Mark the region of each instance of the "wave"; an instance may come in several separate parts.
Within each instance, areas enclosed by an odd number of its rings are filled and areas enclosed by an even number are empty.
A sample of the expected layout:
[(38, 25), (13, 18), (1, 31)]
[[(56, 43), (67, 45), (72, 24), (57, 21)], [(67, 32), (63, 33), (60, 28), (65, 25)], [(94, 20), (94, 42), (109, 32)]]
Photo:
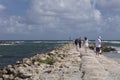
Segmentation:
[(117, 53), (120, 53), (120, 51), (117, 51)]
[(5, 41), (0, 41), (0, 45), (2, 46), (15, 45), (20, 44), (25, 42), (23, 41), (7, 41), (3, 40)]
[(120, 44), (120, 41), (102, 41), (105, 43), (111, 43), (116, 44)]
[(0, 55), (1, 58), (3, 55)]
[(20, 43), (24, 43), (26, 41), (15, 41), (15, 43), (20, 44)]
[(15, 44), (0, 44), (0, 46), (4, 46), (13, 45)]
[(30, 43), (61, 43), (59, 44), (63, 43), (67, 43), (69, 41), (34, 41)]
[(111, 47), (116, 49), (118, 54), (119, 52), (120, 54), (120, 47), (111, 46)]
[(42, 43), (42, 41), (34, 41), (31, 43)]

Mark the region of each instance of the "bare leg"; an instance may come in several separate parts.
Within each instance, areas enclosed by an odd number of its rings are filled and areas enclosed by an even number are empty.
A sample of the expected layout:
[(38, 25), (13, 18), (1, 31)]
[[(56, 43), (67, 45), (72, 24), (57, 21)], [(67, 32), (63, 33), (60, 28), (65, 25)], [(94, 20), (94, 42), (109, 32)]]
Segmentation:
[(99, 55), (99, 53), (100, 52), (96, 51), (96, 55)]
[(85, 47), (85, 53), (87, 53), (87, 47)]

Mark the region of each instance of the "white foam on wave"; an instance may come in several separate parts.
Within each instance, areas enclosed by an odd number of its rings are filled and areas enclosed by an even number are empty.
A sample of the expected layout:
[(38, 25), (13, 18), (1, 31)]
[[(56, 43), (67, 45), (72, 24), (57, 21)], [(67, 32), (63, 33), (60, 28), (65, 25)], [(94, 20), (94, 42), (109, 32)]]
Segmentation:
[(104, 41), (102, 42), (109, 43), (120, 44), (120, 41)]
[(113, 43), (120, 44), (120, 41), (112, 41), (109, 43)]
[(20, 44), (20, 43), (24, 43), (24, 41), (15, 41), (15, 43)]
[(41, 41), (37, 40), (39, 41), (28, 41), (30, 42), (24, 41), (15, 41), (15, 43), (65, 43), (69, 41), (58, 41), (54, 40), (56, 41), (52, 40), (51, 41), (47, 40), (49, 41), (45, 40), (39, 40)]
[(120, 53), (120, 51), (117, 51), (117, 53)]
[(33, 41), (33, 43), (42, 43), (42, 41)]
[(118, 54), (119, 52), (120, 54), (120, 47), (116, 47), (112, 46), (111, 47), (116, 49)]
[(0, 44), (2, 46), (7, 45), (5, 46), (10, 45), (15, 45), (13, 44)]

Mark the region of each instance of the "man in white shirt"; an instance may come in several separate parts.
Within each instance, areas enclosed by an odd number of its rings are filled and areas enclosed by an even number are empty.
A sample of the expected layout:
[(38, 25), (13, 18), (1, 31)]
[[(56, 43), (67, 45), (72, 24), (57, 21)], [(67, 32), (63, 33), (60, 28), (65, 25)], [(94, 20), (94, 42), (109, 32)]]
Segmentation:
[(99, 55), (101, 50), (101, 36), (99, 36), (96, 40), (95, 42), (96, 46), (96, 55)]

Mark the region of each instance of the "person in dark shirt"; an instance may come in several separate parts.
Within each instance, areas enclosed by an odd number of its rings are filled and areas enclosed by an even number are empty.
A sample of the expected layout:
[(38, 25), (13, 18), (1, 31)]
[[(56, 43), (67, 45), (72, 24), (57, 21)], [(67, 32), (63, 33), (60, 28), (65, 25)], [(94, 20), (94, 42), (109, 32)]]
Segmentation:
[(81, 42), (82, 44), (81, 39), (80, 37), (78, 43), (79, 41), (79, 48), (81, 48)]
[(75, 39), (75, 42), (74, 42), (77, 47), (79, 40), (77, 39)]

